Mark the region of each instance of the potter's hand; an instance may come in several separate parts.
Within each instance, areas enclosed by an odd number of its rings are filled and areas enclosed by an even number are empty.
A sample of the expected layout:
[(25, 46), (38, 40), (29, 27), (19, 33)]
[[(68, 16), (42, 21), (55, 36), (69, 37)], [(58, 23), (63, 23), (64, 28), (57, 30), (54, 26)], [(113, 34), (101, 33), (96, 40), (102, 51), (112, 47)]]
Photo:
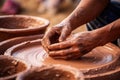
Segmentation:
[(99, 45), (100, 37), (96, 36), (96, 32), (95, 34), (94, 31), (85, 31), (87, 32), (78, 33), (71, 36), (66, 40), (62, 42), (50, 45), (49, 48), (50, 50), (49, 55), (54, 58), (67, 59), (76, 59), (87, 53), (97, 46)]
[(55, 43), (60, 42), (65, 40), (66, 38), (71, 32), (72, 31), (69, 25), (70, 24), (65, 24), (61, 23), (57, 25), (48, 29), (46, 32), (44, 38), (43, 36), (42, 44), (46, 51), (49, 52), (48, 47), (49, 45)]

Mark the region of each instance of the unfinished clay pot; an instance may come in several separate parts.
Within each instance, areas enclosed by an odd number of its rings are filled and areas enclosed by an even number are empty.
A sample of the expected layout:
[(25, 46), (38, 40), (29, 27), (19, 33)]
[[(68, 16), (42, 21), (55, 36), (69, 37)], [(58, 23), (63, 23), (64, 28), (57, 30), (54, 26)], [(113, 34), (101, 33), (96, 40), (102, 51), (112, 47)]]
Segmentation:
[(27, 71), (30, 67), (30, 65), (21, 60), (8, 56), (2, 55), (0, 55), (0, 80), (14, 80), (17, 76), (19, 74), (25, 71), (26, 69)]
[(22, 42), (27, 41), (38, 39), (41, 39), (43, 36), (43, 34), (41, 34), (37, 35), (27, 36), (21, 37), (17, 37), (13, 38), (0, 42), (0, 54), (2, 54), (3, 55), (6, 50), (14, 45), (18, 44)]
[(15, 45), (7, 50), (5, 53), (5, 55), (10, 55), (15, 57), (20, 58), (24, 60), (29, 62), (32, 66), (41, 66), (45, 64), (46, 65), (53, 65), (60, 64), (70, 66), (78, 69), (84, 73), (84, 76), (85, 80), (113, 80), (120, 79), (119, 74), (120, 76), (120, 53), (119, 55), (120, 50), (119, 48), (112, 44), (108, 44), (104, 46), (98, 47), (93, 50), (89, 53), (81, 58), (77, 60), (60, 60), (58, 59), (56, 60), (48, 56), (47, 54), (41, 45), (41, 39), (37, 39), (39, 40), (28, 41), (17, 45)]
[(6, 16), (0, 16), (0, 26), (1, 24), (0, 29), (0, 41), (1, 41), (11, 38), (21, 36), (25, 36), (37, 34), (42, 34), (44, 33), (46, 28), (49, 24), (49, 21), (43, 18), (31, 16), (19, 15), (8, 15)]
[(81, 73), (76, 69), (71, 67), (60, 65), (53, 65), (55, 66), (52, 65), (50, 66), (46, 66), (38, 67), (31, 69), (26, 72), (25, 72), (22, 74), (18, 76), (16, 80), (83, 80), (83, 74)]

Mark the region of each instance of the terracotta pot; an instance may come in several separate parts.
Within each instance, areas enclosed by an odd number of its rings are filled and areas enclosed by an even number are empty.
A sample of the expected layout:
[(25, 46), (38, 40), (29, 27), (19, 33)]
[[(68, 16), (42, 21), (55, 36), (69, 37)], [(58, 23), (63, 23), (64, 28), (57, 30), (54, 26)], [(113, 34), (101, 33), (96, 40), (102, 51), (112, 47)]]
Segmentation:
[(13, 38), (0, 42), (0, 55), (3, 55), (6, 50), (14, 45), (18, 44), (22, 42), (33, 40), (37, 39), (41, 39), (43, 36), (43, 34), (40, 34), (38, 35), (27, 36), (21, 37), (17, 37)]
[(49, 66), (44, 66), (31, 69), (26, 72), (25, 72), (22, 74), (18, 76), (16, 80), (83, 80), (83, 74), (78, 71), (78, 70), (74, 68), (61, 65), (53, 65), (55, 66), (51, 65)]
[(30, 65), (23, 61), (22, 60), (11, 57), (10, 56), (0, 55), (0, 80), (14, 80), (17, 76), (19, 74), (25, 71), (26, 69), (27, 71), (30, 67)]
[(37, 34), (42, 34), (44, 33), (46, 28), (49, 24), (49, 21), (43, 18), (31, 16), (21, 15), (9, 15), (5, 16), (0, 16), (0, 41), (1, 41), (11, 38), (21, 36), (25, 36)]
[(37, 40), (29, 41), (25, 42), (15, 45), (8, 49), (5, 53), (5, 55), (10, 55), (15, 57), (20, 58), (24, 60), (29, 62), (32, 66), (41, 66), (45, 64), (46, 65), (54, 65), (59, 64), (69, 66), (76, 68), (81, 72), (84, 74), (84, 79), (87, 80), (113, 80), (120, 79), (119, 74), (120, 76), (120, 53), (119, 55), (120, 49), (118, 47), (112, 44), (111, 43), (104, 46), (101, 46), (96, 48), (89, 53), (77, 60), (64, 60), (54, 59), (48, 56), (47, 54), (41, 45), (41, 39), (39, 39)]

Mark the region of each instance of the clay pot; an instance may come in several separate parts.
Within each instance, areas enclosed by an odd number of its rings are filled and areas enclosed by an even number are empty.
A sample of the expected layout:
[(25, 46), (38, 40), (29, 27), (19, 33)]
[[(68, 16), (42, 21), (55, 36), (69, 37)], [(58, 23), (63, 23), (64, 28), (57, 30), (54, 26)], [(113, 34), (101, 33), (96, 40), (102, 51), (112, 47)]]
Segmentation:
[(50, 66), (43, 66), (38, 68), (34, 68), (29, 70), (26, 72), (18, 76), (16, 80), (83, 80), (83, 74), (78, 71), (78, 70), (74, 68), (61, 65), (53, 65), (55, 66), (52, 65)]
[(0, 80), (14, 80), (17, 76), (19, 74), (25, 71), (26, 69), (27, 71), (30, 67), (30, 65), (21, 60), (8, 56), (2, 55), (0, 55)]
[(38, 34), (42, 34), (44, 33), (47, 26), (49, 25), (49, 21), (43, 18), (31, 16), (19, 15), (9, 15), (5, 16), (0, 16), (0, 38), (1, 36), (0, 41), (1, 41), (11, 38), (21, 36), (25, 36)]
[(41, 39), (43, 36), (43, 34), (41, 34), (37, 35), (27, 36), (21, 37), (17, 37), (13, 38), (0, 42), (0, 54), (2, 54), (3, 55), (6, 50), (14, 45), (18, 44), (22, 42), (33, 40), (37, 39)]
[(25, 42), (15, 45), (8, 49), (5, 53), (5, 55), (10, 55), (15, 57), (20, 58), (24, 60), (29, 62), (32, 66), (36, 66), (49, 65), (53, 65), (60, 64), (73, 67), (78, 69), (78, 70), (84, 74), (84, 79), (87, 80), (113, 80), (120, 79), (119, 74), (120, 76), (120, 53), (119, 55), (120, 49), (118, 47), (112, 44), (111, 43), (104, 46), (101, 46), (96, 48), (89, 53), (77, 60), (64, 60), (54, 59), (48, 56), (47, 54), (41, 45), (41, 39), (36, 40), (30, 41)]

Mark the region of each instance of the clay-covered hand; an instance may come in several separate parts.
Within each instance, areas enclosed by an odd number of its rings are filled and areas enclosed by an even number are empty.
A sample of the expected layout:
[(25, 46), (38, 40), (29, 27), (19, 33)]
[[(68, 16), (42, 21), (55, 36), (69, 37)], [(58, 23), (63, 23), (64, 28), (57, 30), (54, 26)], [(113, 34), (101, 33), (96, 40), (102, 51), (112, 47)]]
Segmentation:
[(50, 44), (58, 43), (59, 42), (63, 41), (68, 37), (71, 32), (72, 31), (70, 26), (68, 25), (70, 24), (67, 24), (61, 23), (53, 27), (47, 29), (47, 30), (42, 40), (42, 45), (47, 52), (49, 52), (48, 47)]
[(90, 51), (97, 46), (100, 45), (101, 41), (101, 36), (97, 36), (95, 32), (93, 31), (88, 31), (84, 32), (81, 32), (73, 35), (68, 38), (66, 38), (68, 39), (62, 42), (53, 44), (49, 46), (50, 51), (49, 54), (50, 56), (54, 58), (65, 59), (75, 59), (79, 58)]

